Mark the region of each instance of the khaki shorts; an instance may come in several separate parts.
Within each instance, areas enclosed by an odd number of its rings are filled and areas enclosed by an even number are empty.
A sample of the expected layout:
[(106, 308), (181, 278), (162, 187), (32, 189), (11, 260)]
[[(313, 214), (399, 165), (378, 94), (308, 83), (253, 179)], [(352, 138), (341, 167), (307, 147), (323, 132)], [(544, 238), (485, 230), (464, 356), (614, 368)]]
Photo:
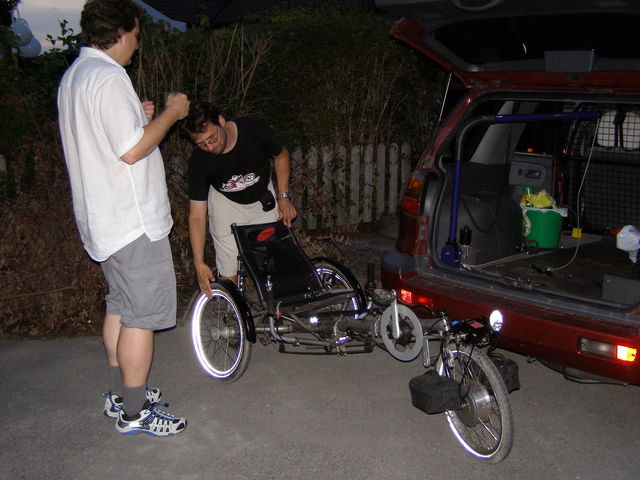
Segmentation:
[(109, 292), (105, 298), (107, 314), (121, 316), (120, 324), (126, 327), (148, 330), (159, 330), (176, 326), (176, 280), (168, 236), (153, 243), (146, 235), (143, 235), (124, 247), (100, 264), (109, 287)]
[[(216, 257), (216, 264), (219, 276), (232, 277), (237, 274), (238, 260), (238, 249), (231, 228), (231, 224), (246, 225), (274, 222), (278, 219), (279, 213), (277, 204), (272, 210), (267, 212), (263, 211), (261, 202), (257, 202), (250, 204), (239, 204), (232, 201), (211, 187), (209, 191), (208, 202), (209, 228), (213, 239)], [(275, 197), (275, 192), (271, 182), (268, 187)]]

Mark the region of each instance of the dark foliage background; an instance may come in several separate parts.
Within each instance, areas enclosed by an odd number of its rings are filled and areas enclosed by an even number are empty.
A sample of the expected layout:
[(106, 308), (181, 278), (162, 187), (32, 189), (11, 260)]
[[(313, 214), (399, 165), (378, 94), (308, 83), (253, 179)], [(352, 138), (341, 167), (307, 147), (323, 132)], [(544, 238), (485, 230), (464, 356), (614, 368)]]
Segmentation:
[[(389, 39), (390, 19), (375, 14), (358, 11), (296, 9), (257, 18), (221, 30), (209, 31), (205, 20), (201, 26), (184, 33), (170, 33), (160, 25), (144, 22), (141, 48), (129, 71), (141, 99), (153, 99), (161, 109), (165, 92), (184, 91), (193, 100), (215, 101), (229, 117), (246, 114), (261, 115), (269, 120), (288, 147), (355, 145), (399, 141), (412, 143), (418, 151), (427, 139), (441, 79), (419, 54)], [(6, 60), (0, 71), (0, 151), (7, 166), (0, 173), (0, 336), (47, 337), (96, 333), (101, 328), (105, 287), (99, 267), (86, 255), (80, 243), (73, 215), (68, 181), (57, 128), (56, 92), (60, 77), (77, 54), (78, 36), (62, 21), (60, 34), (49, 37), (55, 48), (33, 60), (15, 59), (16, 69)], [(186, 158), (193, 147), (174, 129), (162, 145), (175, 227), (170, 235), (182, 307), (195, 286), (187, 231)], [(311, 255), (325, 254), (340, 257), (336, 244), (344, 239), (344, 232), (325, 232), (316, 235), (300, 232), (303, 244)], [(307, 175), (293, 164), (292, 190), (303, 192)]]

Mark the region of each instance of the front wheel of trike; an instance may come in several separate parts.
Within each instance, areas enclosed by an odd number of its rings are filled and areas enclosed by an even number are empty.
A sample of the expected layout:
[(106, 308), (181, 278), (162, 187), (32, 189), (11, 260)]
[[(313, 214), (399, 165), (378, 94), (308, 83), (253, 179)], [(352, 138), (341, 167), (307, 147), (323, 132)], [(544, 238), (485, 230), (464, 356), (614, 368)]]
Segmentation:
[(502, 377), (493, 363), (481, 349), (468, 346), (456, 346), (452, 344), (447, 347), (449, 360), (445, 362), (440, 361), (438, 368), (440, 376), (449, 376), (458, 383), (462, 400), (462, 408), (458, 410), (450, 410), (445, 413), (449, 425), (454, 435), (467, 452), (480, 460), (490, 463), (498, 463), (505, 459), (511, 450), (513, 439), (513, 419), (510, 398)]
[(218, 283), (213, 283), (211, 288), (212, 298), (208, 299), (203, 293), (199, 296), (193, 306), (191, 327), (193, 344), (199, 363), (208, 374), (221, 381), (229, 383), (235, 381), (245, 372), (251, 356), (252, 345), (247, 338), (247, 333), (240, 309), (227, 289)]

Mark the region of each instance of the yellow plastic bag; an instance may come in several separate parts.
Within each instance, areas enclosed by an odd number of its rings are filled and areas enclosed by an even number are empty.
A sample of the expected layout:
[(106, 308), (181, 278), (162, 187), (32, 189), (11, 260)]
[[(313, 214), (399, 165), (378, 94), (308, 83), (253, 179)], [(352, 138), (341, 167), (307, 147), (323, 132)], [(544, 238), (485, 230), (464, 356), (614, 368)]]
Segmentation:
[(544, 189), (530, 196), (530, 201), (531, 205), (536, 208), (557, 208), (555, 200)]

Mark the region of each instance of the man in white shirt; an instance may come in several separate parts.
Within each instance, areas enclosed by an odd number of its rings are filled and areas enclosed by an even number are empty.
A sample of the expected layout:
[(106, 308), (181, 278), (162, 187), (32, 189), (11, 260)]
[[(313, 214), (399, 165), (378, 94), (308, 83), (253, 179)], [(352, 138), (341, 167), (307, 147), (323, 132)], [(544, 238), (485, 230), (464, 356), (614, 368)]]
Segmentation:
[(86, 3), (81, 16), (81, 27), (85, 46), (63, 77), (58, 92), (59, 121), (65, 157), (70, 178), (75, 217), (83, 244), (89, 255), (100, 264), (109, 286), (103, 336), (111, 380), (110, 391), (105, 394), (104, 415), (116, 419), (116, 429), (123, 433), (147, 433), (158, 436), (172, 435), (185, 430), (186, 420), (155, 409), (161, 391), (145, 387), (153, 355), (153, 331), (173, 327), (176, 320), (176, 284), (168, 235), (173, 223), (170, 212), (163, 162), (158, 145), (173, 124), (188, 115), (189, 101), (183, 93), (169, 94), (164, 111), (153, 120), (154, 107), (152, 102), (141, 103), (125, 70), (138, 46), (139, 23), (143, 13), (140, 7), (130, 0), (91, 0)]

